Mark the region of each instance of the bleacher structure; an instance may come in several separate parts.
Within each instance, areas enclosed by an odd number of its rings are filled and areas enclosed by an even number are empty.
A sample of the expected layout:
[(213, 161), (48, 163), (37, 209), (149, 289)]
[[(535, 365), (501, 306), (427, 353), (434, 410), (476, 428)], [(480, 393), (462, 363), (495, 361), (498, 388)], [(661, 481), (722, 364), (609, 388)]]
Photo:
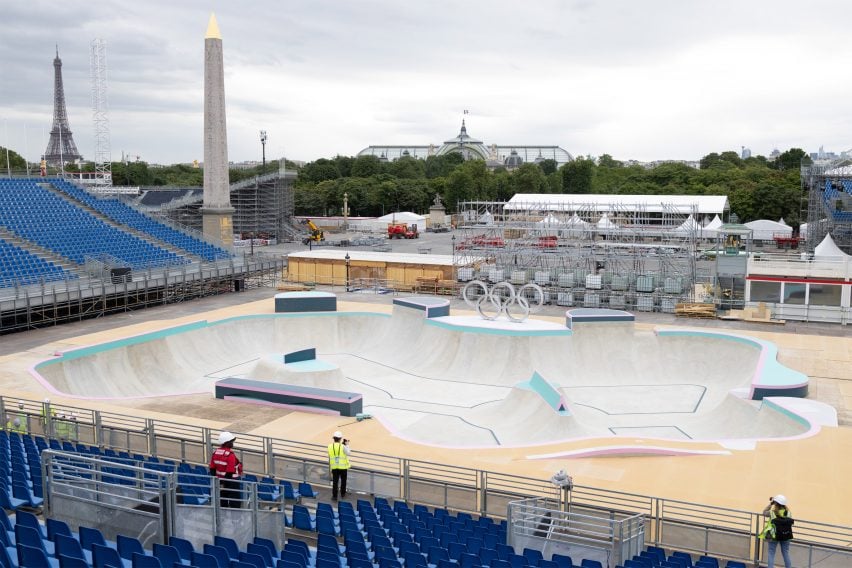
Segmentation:
[(279, 274), (284, 261), (259, 256), (245, 259), (205, 239), (201, 234), (162, 219), (156, 219), (117, 199), (97, 196), (69, 181), (59, 178), (0, 178), (0, 294), (0, 332), (49, 325), (65, 320), (89, 317), (241, 289)]
[[(297, 176), (297, 171), (279, 171), (250, 178), (230, 185), (230, 202), (234, 209), (233, 220), (234, 233), (244, 238), (273, 239), (280, 242), (302, 238), (305, 231), (293, 223), (294, 203), (292, 187)], [(151, 215), (199, 230), (202, 226), (201, 208), (203, 196), (199, 188), (165, 188), (144, 190), (138, 197), (130, 198), (133, 205)]]
[(709, 274), (699, 275), (696, 268), (696, 247), (700, 226), (692, 221), (698, 217), (696, 205), (655, 204), (658, 211), (649, 211), (646, 204), (632, 204), (625, 195), (625, 202), (609, 204), (605, 210), (597, 203), (578, 204), (503, 202), (460, 202), (459, 223), (454, 241), (454, 263), (459, 266), (457, 277), (459, 281), (481, 280), (487, 282), (508, 281), (514, 285), (537, 284), (545, 290), (545, 302), (564, 306), (674, 312), (677, 304), (692, 301), (696, 282), (709, 280)]
[[(165, 567), (178, 557), (182, 565), (236, 568), (477, 568), (692, 568), (752, 567), (765, 558), (765, 549), (755, 537), (765, 521), (761, 514), (585, 487), (562, 490), (543, 480), (359, 452), (350, 475), (349, 499), (334, 502), (322, 498), (329, 495), (324, 446), (285, 441), (238, 433), (238, 452), (248, 474), (243, 480), (239, 508), (221, 507), (218, 486), (206, 471), (215, 433), (209, 429), (59, 405), (0, 398), (0, 408), (8, 420), (0, 436), (0, 498), (5, 509), (20, 511), (6, 520), (4, 551), (0, 551), (0, 566), (58, 566), (58, 554), (80, 556), (85, 563), (77, 566), (101, 566), (94, 556), (118, 556), (128, 561), (123, 566), (158, 566), (151, 561), (134, 558), (133, 553), (158, 558)], [(852, 528), (796, 519), (796, 537), (791, 547), (796, 567), (842, 568), (852, 563)], [(34, 522), (26, 511), (43, 512), (45, 523)], [(14, 563), (31, 554), (42, 564)], [(74, 541), (56, 542), (60, 534)], [(21, 543), (38, 551), (21, 550)], [(96, 543), (115, 552), (93, 547)], [(245, 567), (230, 560), (249, 562)]]
[(846, 158), (832, 162), (802, 166), (801, 177), (803, 189), (808, 192), (807, 231), (807, 250), (813, 252), (814, 248), (821, 243), (826, 234), (830, 234), (838, 247), (848, 254), (852, 254), (852, 160)]

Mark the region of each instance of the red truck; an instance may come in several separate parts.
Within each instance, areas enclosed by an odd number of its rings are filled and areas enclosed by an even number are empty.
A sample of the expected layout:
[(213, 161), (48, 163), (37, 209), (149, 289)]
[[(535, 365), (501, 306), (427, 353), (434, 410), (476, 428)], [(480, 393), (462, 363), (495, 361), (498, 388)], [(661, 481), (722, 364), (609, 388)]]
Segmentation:
[(388, 238), (391, 239), (397, 238), (414, 239), (419, 238), (419, 232), (416, 224), (409, 225), (405, 223), (389, 223), (387, 230)]

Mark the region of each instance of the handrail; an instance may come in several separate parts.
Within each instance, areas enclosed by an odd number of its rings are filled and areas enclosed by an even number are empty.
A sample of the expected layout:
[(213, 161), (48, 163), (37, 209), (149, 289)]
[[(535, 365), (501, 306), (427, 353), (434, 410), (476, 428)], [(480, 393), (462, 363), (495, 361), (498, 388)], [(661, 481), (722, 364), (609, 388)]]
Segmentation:
[[(763, 518), (761, 513), (593, 487), (575, 485), (572, 491), (563, 494), (547, 480), (360, 451), (357, 463), (350, 472), (350, 484), (353, 490), (496, 517), (505, 517), (508, 502), (537, 496), (552, 499), (571, 511), (606, 511), (645, 515), (648, 520), (648, 542), (665, 544), (669, 529), (676, 526), (675, 534), (687, 529), (704, 535), (704, 546), (679, 546), (684, 549), (700, 553), (713, 553), (713, 541), (708, 535), (720, 533), (738, 538), (750, 547), (746, 554), (727, 554), (733, 558), (756, 559), (760, 550), (753, 541)], [(148, 419), (66, 405), (23, 400), (23, 408), (17, 408), (18, 400), (0, 394), (0, 413), (5, 416), (20, 417), (28, 432), (35, 435), (62, 433), (82, 443), (148, 454), (206, 465), (213, 450), (216, 432), (209, 428), (154, 419)], [(327, 484), (326, 448), (322, 445), (234, 432), (240, 440), (239, 452), (247, 473)], [(852, 556), (852, 527), (796, 518), (797, 544), (817, 550)], [(73, 429), (68, 428), (69, 421), (56, 416), (74, 416)]]

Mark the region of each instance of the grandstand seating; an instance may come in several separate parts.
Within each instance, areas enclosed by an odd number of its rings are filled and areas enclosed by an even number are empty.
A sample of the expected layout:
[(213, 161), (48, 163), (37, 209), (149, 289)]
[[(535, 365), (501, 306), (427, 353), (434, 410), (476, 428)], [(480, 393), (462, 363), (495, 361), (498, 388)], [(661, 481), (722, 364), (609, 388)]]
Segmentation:
[(27, 285), (61, 280), (79, 278), (76, 274), (67, 271), (53, 263), (43, 259), (0, 238), (0, 288), (18, 285)]
[(123, 202), (116, 199), (102, 199), (95, 196), (67, 180), (52, 178), (48, 180), (53, 186), (76, 200), (89, 206), (114, 221), (145, 233), (161, 241), (200, 257), (206, 261), (214, 261), (229, 258), (230, 254), (224, 250), (188, 234), (182, 232), (151, 218)]
[[(830, 213), (832, 217), (835, 221), (847, 223), (852, 223), (852, 211), (840, 210), (836, 209), (835, 204), (842, 196), (831, 180), (826, 180), (823, 195), (823, 201), (826, 208)], [(852, 195), (852, 180), (842, 180), (840, 182), (844, 192), (848, 195)]]
[(0, 179), (0, 224), (21, 237), (82, 265), (86, 256), (98, 256), (105, 253), (136, 269), (169, 265), (187, 264), (189, 260), (109, 225), (40, 185), (38, 181), (18, 179)]
[[(199, 549), (189, 541), (172, 536), (167, 544), (155, 544), (147, 550), (137, 538), (118, 534), (115, 542), (107, 541), (99, 530), (82, 525), (76, 534), (62, 521), (50, 518), (43, 524), (26, 508), (37, 508), (31, 503), (18, 503), (14, 516), (0, 515), (0, 567), (118, 566), (122, 568), (170, 566), (278, 568), (481, 568), (600, 568), (599, 562), (554, 554), (547, 558), (535, 549), (517, 551), (507, 544), (507, 521), (441, 509), (376, 497), (371, 500), (317, 502), (315, 510), (294, 503), (293, 521), (298, 531), (291, 531), (282, 551), (272, 541), (257, 537), (243, 548), (230, 538), (215, 535)], [(136, 478), (126, 465), (142, 466), (150, 470), (177, 471), (186, 498), (186, 487), (210, 488), (211, 479), (205, 467), (79, 444), (0, 430), (0, 495), (10, 496), (9, 482), (36, 489), (41, 487), (41, 450), (48, 448), (98, 456), (117, 465), (102, 472), (102, 479), (117, 483)], [(745, 568), (744, 563), (703, 556), (694, 558), (686, 552), (667, 552), (651, 545), (618, 568)], [(258, 487), (266, 484), (270, 495), (280, 488), (272, 478), (257, 479)], [(283, 485), (278, 493), (283, 505)], [(315, 547), (303, 539), (315, 540)]]

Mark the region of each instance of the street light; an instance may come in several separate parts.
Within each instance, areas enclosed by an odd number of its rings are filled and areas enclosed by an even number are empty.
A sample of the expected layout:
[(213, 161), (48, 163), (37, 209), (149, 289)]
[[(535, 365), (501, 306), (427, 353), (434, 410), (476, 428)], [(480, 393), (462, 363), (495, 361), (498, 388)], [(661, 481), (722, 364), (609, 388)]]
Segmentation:
[(265, 147), (267, 140), (267, 134), (265, 130), (260, 130), (260, 141), (262, 145), (262, 168), (261, 175), (265, 174), (265, 166), (266, 162), (265, 157)]
[(350, 292), (350, 256), (348, 250), (344, 258), (345, 262), (346, 272), (346, 279), (345, 286), (346, 292)]

